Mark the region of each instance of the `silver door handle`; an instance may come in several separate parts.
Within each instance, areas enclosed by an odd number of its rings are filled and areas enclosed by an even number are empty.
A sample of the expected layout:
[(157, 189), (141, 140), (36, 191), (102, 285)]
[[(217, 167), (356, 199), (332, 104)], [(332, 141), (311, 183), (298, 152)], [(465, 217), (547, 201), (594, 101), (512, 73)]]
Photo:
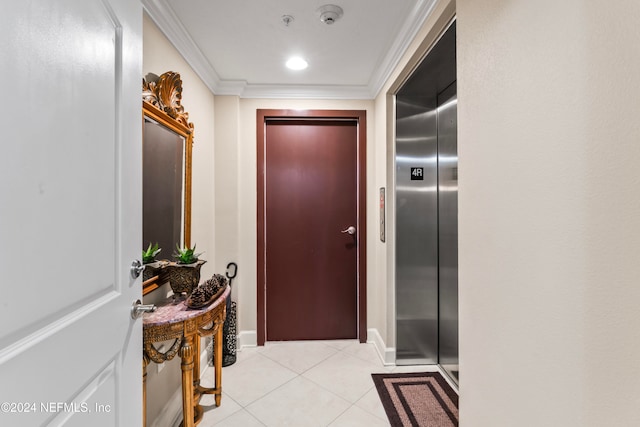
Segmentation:
[(352, 235), (354, 235), (356, 232), (356, 228), (354, 226), (350, 226), (346, 229), (341, 231), (341, 233), (346, 233)]
[(141, 275), (145, 268), (145, 264), (144, 266), (139, 260), (134, 260), (131, 265), (131, 267), (130, 272), (133, 279), (135, 279)]
[(140, 317), (143, 313), (152, 312), (156, 311), (156, 305), (152, 304), (143, 305), (139, 299), (133, 303), (131, 310), (131, 317), (132, 319), (136, 319)]

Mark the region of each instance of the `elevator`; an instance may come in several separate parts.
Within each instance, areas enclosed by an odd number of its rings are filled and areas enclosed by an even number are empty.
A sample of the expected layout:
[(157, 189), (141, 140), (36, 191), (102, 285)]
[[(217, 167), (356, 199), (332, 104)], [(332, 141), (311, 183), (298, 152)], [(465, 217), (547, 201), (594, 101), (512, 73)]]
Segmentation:
[(437, 364), (457, 383), (459, 375), (458, 362), (458, 234), (457, 181), (458, 177), (457, 140), (456, 35), (454, 21), (398, 91), (396, 95), (396, 189), (396, 365)]

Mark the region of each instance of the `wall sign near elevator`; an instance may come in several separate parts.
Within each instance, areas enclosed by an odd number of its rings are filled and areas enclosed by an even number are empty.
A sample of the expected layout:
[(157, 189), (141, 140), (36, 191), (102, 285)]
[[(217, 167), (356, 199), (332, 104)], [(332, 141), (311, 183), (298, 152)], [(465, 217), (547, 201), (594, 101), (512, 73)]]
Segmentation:
[(424, 168), (422, 167), (411, 167), (411, 180), (424, 180)]
[(380, 191), (380, 199), (379, 203), (380, 211), (379, 215), (380, 217), (380, 238), (381, 242), (385, 242), (385, 188), (381, 187), (379, 191)]

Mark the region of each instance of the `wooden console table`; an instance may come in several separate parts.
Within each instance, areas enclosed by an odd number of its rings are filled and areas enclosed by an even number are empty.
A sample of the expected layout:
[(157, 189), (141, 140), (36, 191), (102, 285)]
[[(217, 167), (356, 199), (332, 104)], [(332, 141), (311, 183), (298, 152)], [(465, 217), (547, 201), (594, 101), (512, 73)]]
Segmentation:
[[(231, 292), (228, 285), (223, 293), (210, 305), (200, 309), (190, 309), (185, 304), (185, 300), (175, 301), (171, 297), (157, 305), (156, 311), (151, 313), (145, 313), (143, 317), (143, 391), (144, 425), (146, 425), (146, 369), (150, 361), (161, 363), (173, 359), (178, 352), (181, 358), (182, 381), (183, 427), (192, 427), (198, 424), (202, 418), (203, 410), (199, 403), (202, 394), (215, 394), (215, 405), (219, 407), (221, 402), (222, 386), (221, 376), (222, 370), (222, 359), (223, 325), (226, 315), (226, 300)], [(206, 336), (215, 334), (214, 358), (215, 388), (205, 388), (200, 385), (200, 337)], [(174, 340), (169, 349), (162, 354), (154, 347), (153, 342), (160, 342)]]

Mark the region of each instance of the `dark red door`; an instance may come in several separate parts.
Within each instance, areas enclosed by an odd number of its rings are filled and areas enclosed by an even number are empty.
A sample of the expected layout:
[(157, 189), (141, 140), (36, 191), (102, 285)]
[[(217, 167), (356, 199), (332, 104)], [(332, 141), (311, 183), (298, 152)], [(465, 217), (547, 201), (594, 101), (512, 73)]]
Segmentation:
[(267, 121), (265, 131), (265, 223), (265, 264), (266, 340), (341, 339), (358, 337), (357, 260), (357, 236), (341, 232), (351, 226), (357, 227), (358, 166), (357, 122), (332, 120), (289, 120), (285, 121)]

